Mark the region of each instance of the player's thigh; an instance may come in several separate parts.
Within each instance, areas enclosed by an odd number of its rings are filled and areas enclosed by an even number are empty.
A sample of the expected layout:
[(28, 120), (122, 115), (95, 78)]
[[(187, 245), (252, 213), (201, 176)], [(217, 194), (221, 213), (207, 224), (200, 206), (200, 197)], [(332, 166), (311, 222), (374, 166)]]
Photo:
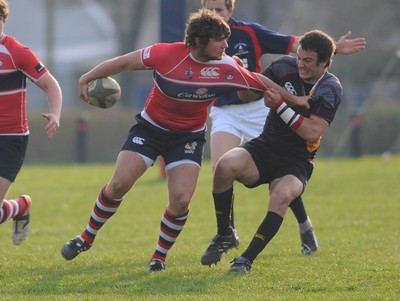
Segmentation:
[(135, 152), (127, 150), (122, 150), (119, 154), (115, 164), (114, 172), (107, 191), (111, 196), (115, 197), (121, 197), (128, 192), (133, 185), (143, 174), (146, 170), (147, 166), (142, 156)]
[(259, 180), (259, 173), (256, 165), (252, 157), (249, 152), (245, 149), (241, 147), (237, 147), (227, 152), (218, 162), (215, 171), (214, 177), (220, 177), (224, 178), (228, 181), (236, 180), (246, 185), (251, 184)]
[(200, 169), (199, 165), (192, 163), (186, 163), (178, 165), (171, 169), (167, 172), (168, 186), (169, 199), (169, 203), (170, 210), (174, 211), (173, 214), (184, 214), (187, 208), (191, 200), (196, 187)]
[(212, 167), (214, 171), (214, 169), (217, 162), (224, 154), (235, 147), (239, 146), (241, 142), (241, 138), (237, 137), (237, 136), (230, 133), (228, 132), (220, 131), (213, 133), (210, 137), (210, 141), (211, 155)]

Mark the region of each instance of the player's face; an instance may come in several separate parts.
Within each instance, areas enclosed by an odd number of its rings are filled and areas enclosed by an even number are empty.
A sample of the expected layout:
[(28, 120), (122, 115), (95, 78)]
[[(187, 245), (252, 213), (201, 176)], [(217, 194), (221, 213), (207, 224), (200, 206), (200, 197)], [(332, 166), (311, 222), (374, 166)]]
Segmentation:
[(297, 64), (300, 78), (305, 82), (309, 84), (315, 84), (326, 71), (326, 62), (322, 62), (318, 63), (318, 56), (316, 52), (312, 51), (304, 51), (300, 45), (297, 50)]
[(228, 46), (227, 39), (225, 38), (218, 38), (220, 39), (211, 38), (208, 43), (207, 45), (201, 45), (199, 46), (192, 52), (196, 59), (203, 62), (206, 62), (210, 60), (220, 60), (225, 52), (225, 50)]
[(228, 10), (225, 4), (225, 0), (206, 0), (203, 7), (214, 11), (220, 16), (227, 22), (232, 15), (233, 12), (232, 9), (230, 9)]

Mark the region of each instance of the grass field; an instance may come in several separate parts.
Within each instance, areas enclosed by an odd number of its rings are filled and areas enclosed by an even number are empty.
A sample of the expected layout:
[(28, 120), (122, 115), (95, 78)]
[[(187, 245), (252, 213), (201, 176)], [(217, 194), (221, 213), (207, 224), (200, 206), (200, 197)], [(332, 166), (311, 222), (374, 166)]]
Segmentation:
[(317, 254), (307, 257), (300, 255), (300, 240), (293, 214), (288, 212), (280, 231), (257, 259), (248, 275), (231, 275), (227, 273), (230, 261), (243, 252), (265, 214), (268, 201), (266, 186), (250, 190), (236, 184), (236, 219), (241, 242), (239, 248), (224, 256), (219, 264), (210, 268), (200, 265), (200, 257), (216, 230), (214, 212), (211, 197), (211, 174), (209, 162), (205, 162), (191, 207), (190, 217), (183, 232), (169, 254), (166, 273), (147, 274), (147, 264), (155, 247), (158, 236), (160, 218), (165, 209), (167, 192), (164, 180), (159, 179), (158, 167), (151, 168), (126, 197), (118, 212), (101, 230), (92, 249), (67, 263), (59, 254), (62, 244), (83, 231), (100, 188), (109, 178), (113, 169), (113, 165), (25, 165), (9, 194), (9, 198), (28, 193), (33, 199), (31, 231), (26, 242), (19, 246), (13, 246), (10, 237), (11, 221), (0, 226), (0, 300), (215, 300), (400, 300), (400, 156), (385, 161), (377, 157), (354, 160), (344, 159), (332, 161), (318, 159), (315, 170), (304, 197), (305, 202), (319, 240), (320, 248)]

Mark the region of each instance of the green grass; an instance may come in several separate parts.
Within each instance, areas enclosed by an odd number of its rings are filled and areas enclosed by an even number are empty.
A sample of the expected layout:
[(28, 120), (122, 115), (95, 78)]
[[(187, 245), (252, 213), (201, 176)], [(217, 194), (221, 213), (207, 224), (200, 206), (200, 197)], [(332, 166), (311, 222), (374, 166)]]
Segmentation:
[(59, 252), (62, 244), (82, 231), (85, 227), (99, 190), (112, 174), (113, 165), (25, 165), (9, 194), (10, 198), (27, 192), (33, 199), (31, 232), (26, 242), (19, 246), (12, 245), (10, 237), (11, 221), (0, 226), (0, 300), (201, 300), (397, 300), (400, 295), (400, 191), (400, 157), (394, 157), (387, 161), (377, 158), (326, 160), (317, 160), (315, 172), (303, 197), (320, 243), (319, 253), (306, 257), (300, 255), (300, 241), (293, 213), (288, 212), (280, 231), (256, 260), (250, 274), (242, 276), (228, 274), (229, 261), (244, 250), (265, 214), (268, 202), (267, 185), (250, 190), (236, 183), (236, 221), (241, 240), (240, 248), (224, 256), (219, 264), (210, 268), (202, 266), (199, 259), (216, 230), (211, 193), (211, 174), (209, 162), (205, 162), (191, 206), (190, 217), (183, 232), (170, 252), (165, 273), (147, 274), (147, 264), (157, 242), (160, 218), (165, 209), (167, 193), (165, 181), (158, 178), (158, 167), (151, 168), (126, 197), (118, 212), (101, 230), (91, 250), (68, 262), (61, 258)]

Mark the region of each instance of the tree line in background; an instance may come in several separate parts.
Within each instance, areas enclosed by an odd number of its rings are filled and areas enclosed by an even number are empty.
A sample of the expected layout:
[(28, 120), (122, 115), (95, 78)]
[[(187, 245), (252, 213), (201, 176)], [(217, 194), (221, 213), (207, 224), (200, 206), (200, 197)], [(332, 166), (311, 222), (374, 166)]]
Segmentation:
[[(381, 154), (389, 151), (397, 154), (400, 150), (400, 108), (399, 104), (400, 60), (400, 1), (396, 0), (338, 0), (334, 1), (322, 0), (245, 0), (237, 0), (234, 17), (238, 19), (258, 22), (283, 33), (299, 35), (309, 30), (317, 28), (324, 30), (337, 39), (350, 29), (355, 37), (365, 37), (367, 41), (367, 49), (358, 54), (346, 56), (336, 56), (331, 71), (341, 79), (344, 87), (343, 103), (331, 128), (324, 139), (318, 155), (327, 157), (346, 156), (356, 157), (368, 154)], [(110, 111), (102, 111), (90, 110), (85, 133), (79, 131), (78, 123), (81, 117), (80, 112), (65, 112), (61, 131), (65, 137), (49, 144), (44, 137), (40, 137), (42, 124), (39, 114), (33, 113), (31, 119), (32, 135), (37, 135), (32, 140), (27, 160), (31, 162), (73, 162), (78, 160), (79, 135), (84, 135), (84, 148), (88, 162), (110, 161), (114, 160), (129, 127), (134, 121), (133, 116), (142, 108), (136, 107), (130, 112), (126, 112), (126, 107), (132, 107), (131, 95), (126, 95), (127, 88), (124, 95), (130, 100), (124, 100)], [(153, 1), (129, 0), (101, 0), (118, 25), (121, 54), (136, 48), (136, 38), (141, 28), (144, 9), (150, 9)], [(187, 14), (198, 9), (201, 1), (186, 0)], [(133, 81), (143, 80), (130, 75), (120, 84), (130, 86)], [(267, 55), (263, 64), (267, 65), (275, 56)], [(206, 145), (206, 158), (208, 155), (208, 145)], [(146, 76), (150, 85), (151, 76)]]

